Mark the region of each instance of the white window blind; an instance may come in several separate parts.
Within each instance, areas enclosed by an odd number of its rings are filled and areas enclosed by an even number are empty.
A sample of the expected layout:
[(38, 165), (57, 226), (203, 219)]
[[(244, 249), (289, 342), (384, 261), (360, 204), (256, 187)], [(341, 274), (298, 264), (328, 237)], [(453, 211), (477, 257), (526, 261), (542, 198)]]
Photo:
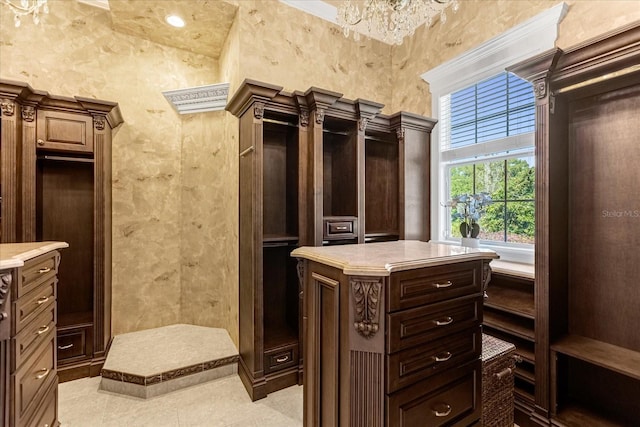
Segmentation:
[(449, 162), (464, 159), (481, 157), (506, 151), (515, 151), (533, 146), (532, 133), (535, 127), (535, 102), (531, 83), (507, 72), (502, 73), (452, 93), (440, 97), (440, 142), (442, 161)]

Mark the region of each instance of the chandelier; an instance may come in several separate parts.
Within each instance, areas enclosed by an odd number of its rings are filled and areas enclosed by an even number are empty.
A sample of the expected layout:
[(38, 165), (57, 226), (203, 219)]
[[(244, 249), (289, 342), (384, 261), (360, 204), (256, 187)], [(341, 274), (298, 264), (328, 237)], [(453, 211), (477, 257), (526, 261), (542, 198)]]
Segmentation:
[(33, 22), (37, 25), (40, 21), (40, 9), (46, 15), (49, 11), (47, 0), (0, 0), (0, 2), (8, 6), (14, 12), (14, 22), (16, 27), (21, 26), (21, 17), (28, 15), (32, 15)]
[(459, 7), (458, 0), (347, 0), (338, 8), (337, 21), (347, 38), (352, 31), (355, 40), (359, 40), (359, 33), (368, 31), (369, 35), (392, 44), (401, 44), (404, 38), (413, 34), (416, 28), (426, 22), (429, 27), (432, 23), (434, 18), (439, 15), (441, 23), (447, 22), (445, 10), (450, 6), (455, 13)]

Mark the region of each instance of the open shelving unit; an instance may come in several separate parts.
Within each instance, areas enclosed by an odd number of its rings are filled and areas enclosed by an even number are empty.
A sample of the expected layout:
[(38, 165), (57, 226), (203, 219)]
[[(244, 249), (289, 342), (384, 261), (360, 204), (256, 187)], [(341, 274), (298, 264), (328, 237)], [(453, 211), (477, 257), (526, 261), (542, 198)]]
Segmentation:
[(483, 332), (516, 345), (515, 353), (518, 361), (514, 374), (514, 386), (515, 420), (518, 425), (525, 426), (529, 424), (528, 420), (533, 411), (535, 390), (535, 312), (534, 279), (498, 271), (493, 271), (491, 281), (487, 290), (487, 297), (484, 301), (484, 311)]
[[(269, 393), (303, 381), (303, 334), (304, 314), (300, 304), (304, 295), (301, 266), (289, 254), (298, 246), (318, 246), (404, 238), (404, 214), (422, 221), (428, 217), (428, 195), (411, 193), (411, 207), (405, 210), (404, 183), (420, 181), (420, 188), (428, 187), (428, 158), (430, 133), (436, 121), (404, 112), (389, 116), (379, 114), (384, 105), (370, 101), (344, 99), (341, 94), (313, 87), (304, 92), (285, 93), (282, 87), (245, 79), (226, 107), (239, 119), (239, 375), (253, 401), (262, 398)], [(410, 148), (410, 155), (423, 160), (404, 167), (405, 147)], [(422, 231), (430, 229), (415, 221)]]
[(637, 142), (640, 137), (640, 67), (640, 23), (637, 22), (567, 50), (555, 49), (512, 67), (511, 71), (533, 82), (536, 95), (536, 216), (535, 411), (530, 419), (537, 425), (578, 426), (623, 426), (640, 424), (640, 401), (640, 294), (637, 290), (637, 279), (640, 275), (640, 233), (630, 232), (639, 225), (636, 205), (640, 146)]

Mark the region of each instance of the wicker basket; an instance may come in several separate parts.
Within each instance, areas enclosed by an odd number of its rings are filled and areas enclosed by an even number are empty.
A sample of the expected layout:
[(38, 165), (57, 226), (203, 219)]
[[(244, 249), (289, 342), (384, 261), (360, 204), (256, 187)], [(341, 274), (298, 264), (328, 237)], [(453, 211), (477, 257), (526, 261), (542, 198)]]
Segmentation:
[(482, 341), (482, 425), (486, 427), (514, 427), (514, 378), (515, 360), (514, 355), (515, 345), (501, 340), (489, 335), (483, 334)]

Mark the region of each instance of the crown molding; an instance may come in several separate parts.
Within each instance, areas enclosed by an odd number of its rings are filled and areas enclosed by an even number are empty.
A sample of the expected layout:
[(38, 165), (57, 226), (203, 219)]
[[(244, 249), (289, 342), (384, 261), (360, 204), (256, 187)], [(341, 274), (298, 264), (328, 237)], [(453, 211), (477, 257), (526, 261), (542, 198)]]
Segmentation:
[(179, 114), (186, 114), (224, 110), (226, 106), (229, 89), (229, 83), (215, 84), (175, 90), (161, 92), (167, 100)]
[(558, 25), (568, 11), (568, 5), (564, 2), (546, 10), (526, 21), (497, 36), (453, 59), (444, 63), (421, 75), (422, 79), (429, 83), (432, 94), (439, 95), (450, 93), (456, 90), (492, 76), (509, 66), (539, 54), (553, 48), (558, 34)]

